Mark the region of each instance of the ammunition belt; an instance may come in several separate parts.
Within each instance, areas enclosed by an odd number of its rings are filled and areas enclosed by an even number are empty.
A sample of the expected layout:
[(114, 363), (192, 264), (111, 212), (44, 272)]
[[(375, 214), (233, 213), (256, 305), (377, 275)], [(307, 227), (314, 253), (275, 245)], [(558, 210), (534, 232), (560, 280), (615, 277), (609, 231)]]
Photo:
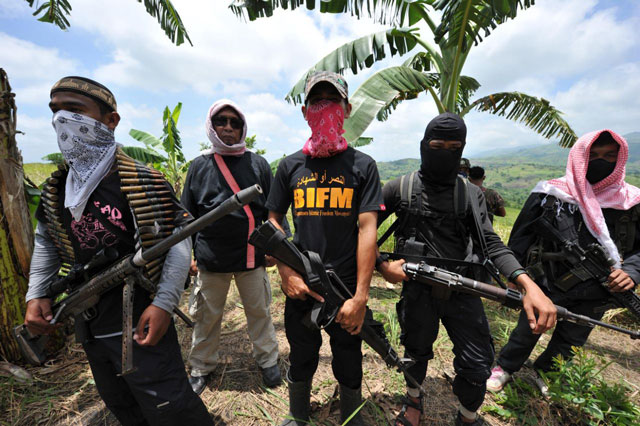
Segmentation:
[[(121, 183), (121, 190), (125, 195), (131, 209), (136, 229), (136, 250), (140, 249), (144, 250), (154, 245), (171, 234), (175, 227), (176, 206), (171, 192), (162, 173), (139, 162), (126, 155), (122, 150), (118, 149), (116, 155), (117, 167)], [(144, 276), (155, 284), (159, 281), (166, 254), (144, 266)]]
[(75, 257), (72, 243), (64, 226), (62, 216), (63, 203), (59, 199), (60, 185), (64, 184), (64, 179), (68, 170), (65, 164), (61, 164), (46, 180), (41, 195), (41, 202), (47, 222), (47, 231), (57, 249), (61, 264), (58, 275), (66, 276), (75, 263)]

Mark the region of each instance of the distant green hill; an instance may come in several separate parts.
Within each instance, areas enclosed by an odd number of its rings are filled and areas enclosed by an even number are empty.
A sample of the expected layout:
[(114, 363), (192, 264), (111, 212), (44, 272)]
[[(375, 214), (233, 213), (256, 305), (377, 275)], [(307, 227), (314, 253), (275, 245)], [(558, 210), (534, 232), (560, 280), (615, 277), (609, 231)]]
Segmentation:
[[(487, 177), (485, 184), (501, 193), (508, 206), (519, 208), (523, 204), (531, 190), (538, 181), (562, 176), (565, 172), (566, 163), (569, 150), (554, 144), (546, 144), (539, 146), (506, 149), (491, 151), (488, 155), (470, 159), (472, 165), (478, 165), (485, 168)], [(640, 187), (640, 131), (624, 135), (629, 145), (629, 161), (627, 165), (627, 182)], [(418, 169), (421, 161), (417, 159), (404, 159), (390, 162), (377, 162), (381, 180), (386, 181)]]

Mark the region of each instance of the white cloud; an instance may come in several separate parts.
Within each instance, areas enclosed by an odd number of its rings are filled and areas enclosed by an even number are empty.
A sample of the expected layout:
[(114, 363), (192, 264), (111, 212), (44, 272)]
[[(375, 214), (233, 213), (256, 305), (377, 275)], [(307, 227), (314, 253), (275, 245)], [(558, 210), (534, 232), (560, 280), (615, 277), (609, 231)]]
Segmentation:
[(342, 25), (342, 31), (332, 31), (345, 18), (331, 20), (328, 38), (324, 34), (325, 28), (319, 27), (312, 17), (302, 11), (276, 13), (274, 17), (247, 23), (235, 17), (224, 2), (175, 2), (195, 46), (184, 45), (179, 47), (171, 45), (153, 18), (149, 17), (139, 4), (126, 0), (113, 0), (109, 2), (78, 1), (74, 8), (72, 26), (99, 37), (103, 42), (116, 47), (108, 63), (98, 67), (94, 74), (100, 81), (125, 87), (142, 88), (149, 91), (178, 91), (188, 89), (205, 96), (211, 96), (220, 91), (229, 92), (227, 85), (241, 85), (240, 91), (248, 92), (242, 85), (251, 85), (253, 89), (264, 90), (278, 81), (295, 82), (305, 69), (341, 43), (354, 37), (356, 30), (374, 25), (359, 23), (352, 29)]
[(640, 62), (634, 62), (612, 67), (606, 72), (595, 77), (580, 79), (567, 90), (559, 92), (554, 98), (553, 102), (564, 111), (568, 120), (579, 135), (600, 128), (609, 128), (621, 134), (640, 130)]
[(540, 0), (531, 8), (519, 13), (517, 18), (499, 26), (479, 45), (472, 49), (464, 72), (475, 77), (483, 84), (482, 93), (509, 90), (521, 90), (517, 85), (523, 78), (539, 81), (532, 87), (539, 86), (544, 95), (553, 89), (556, 82), (562, 79), (571, 79), (578, 75), (606, 72), (610, 65), (626, 60), (629, 55), (638, 52), (637, 28), (640, 21), (639, 16), (629, 16), (622, 20), (617, 20), (614, 7), (595, 12), (596, 0), (570, 0), (562, 1)]
[(63, 56), (58, 49), (46, 48), (37, 45), (29, 41), (22, 40), (9, 35), (5, 33), (0, 32), (0, 63), (7, 72), (11, 81), (47, 81), (51, 82), (52, 76), (61, 75), (78, 68), (75, 60)]

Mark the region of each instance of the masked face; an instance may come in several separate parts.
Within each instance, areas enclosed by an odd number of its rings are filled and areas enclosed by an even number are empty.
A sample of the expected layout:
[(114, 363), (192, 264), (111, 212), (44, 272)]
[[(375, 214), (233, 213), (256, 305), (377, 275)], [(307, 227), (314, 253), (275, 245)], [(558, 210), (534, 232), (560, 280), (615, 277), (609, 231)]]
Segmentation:
[(613, 172), (616, 165), (619, 148), (616, 142), (609, 144), (592, 146), (590, 150), (589, 162), (587, 171), (586, 178), (592, 185), (603, 180)]
[(305, 144), (303, 148), (303, 153), (310, 156), (323, 158), (328, 157), (345, 150), (348, 146), (346, 141), (342, 135), (344, 132), (343, 126), (345, 117), (345, 113), (341, 103), (328, 100), (322, 100), (308, 106), (305, 111), (305, 117), (312, 131), (312, 135)]
[(459, 167), (465, 143), (466, 133), (466, 127), (463, 120), (457, 115), (450, 113), (445, 113), (438, 116), (431, 121), (427, 127), (424, 138), (421, 142), (421, 171), (423, 178), (427, 181), (437, 184), (452, 185), (455, 181)]
[(91, 167), (102, 159), (106, 152), (115, 147), (114, 132), (101, 122), (82, 114), (74, 113), (64, 110), (60, 110), (53, 115), (52, 123), (57, 135), (57, 139), (60, 150), (70, 167), (78, 171), (89, 171)]

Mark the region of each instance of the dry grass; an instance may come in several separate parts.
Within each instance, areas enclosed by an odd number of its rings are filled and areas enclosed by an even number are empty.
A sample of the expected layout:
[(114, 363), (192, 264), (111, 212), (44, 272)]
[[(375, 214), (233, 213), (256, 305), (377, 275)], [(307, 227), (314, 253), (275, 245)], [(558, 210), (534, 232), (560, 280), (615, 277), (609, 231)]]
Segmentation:
[[(105, 409), (97, 394), (87, 362), (80, 347), (74, 344), (69, 346), (45, 367), (28, 369), (36, 377), (31, 385), (20, 384), (5, 377), (0, 377), (0, 425), (117, 425), (116, 421)], [(288, 393), (285, 385), (273, 390), (263, 387), (259, 370), (251, 355), (251, 346), (246, 331), (244, 315), (237, 293), (232, 285), (226, 309), (221, 344), (221, 361), (201, 397), (218, 425), (256, 425), (279, 424), (288, 411)], [(399, 409), (400, 400), (404, 393), (403, 379), (399, 373), (388, 369), (377, 355), (369, 348), (365, 348), (363, 393), (368, 402), (363, 408), (366, 421), (374, 426), (391, 424)], [(425, 386), (430, 391), (425, 400), (426, 409), (421, 425), (450, 425), (458, 407), (448, 379), (452, 374), (452, 360), (451, 343), (443, 328), (435, 346), (435, 358), (430, 364)], [(631, 397), (636, 404), (640, 403), (640, 349), (629, 340), (616, 334), (596, 329), (586, 347), (613, 363), (605, 372), (605, 377), (612, 381), (624, 380), (635, 390)], [(326, 338), (322, 347), (320, 365), (313, 381), (312, 400), (312, 418), (315, 424), (339, 425), (337, 385), (330, 368), (330, 349)], [(289, 348), (283, 329), (284, 297), (279, 289), (279, 278), (272, 272), (273, 301), (272, 312), (280, 347), (280, 368), (286, 371)], [(516, 313), (489, 302), (487, 309), (497, 349), (501, 347), (515, 323)], [(369, 304), (373, 310), (380, 313), (392, 310), (399, 296), (399, 288), (390, 287), (379, 277), (375, 276)], [(541, 425), (560, 425), (561, 419), (543, 399), (534, 397), (527, 400), (527, 409)], [(178, 330), (185, 360), (190, 346), (190, 332), (182, 323), (178, 323)], [(514, 424), (486, 413), (484, 417), (489, 424), (498, 426)], [(518, 376), (531, 383), (531, 372), (525, 368)], [(484, 405), (494, 404), (495, 396), (489, 393)], [(548, 336), (543, 336), (542, 342), (548, 341)], [(183, 308), (187, 299), (186, 294), (183, 298)]]

